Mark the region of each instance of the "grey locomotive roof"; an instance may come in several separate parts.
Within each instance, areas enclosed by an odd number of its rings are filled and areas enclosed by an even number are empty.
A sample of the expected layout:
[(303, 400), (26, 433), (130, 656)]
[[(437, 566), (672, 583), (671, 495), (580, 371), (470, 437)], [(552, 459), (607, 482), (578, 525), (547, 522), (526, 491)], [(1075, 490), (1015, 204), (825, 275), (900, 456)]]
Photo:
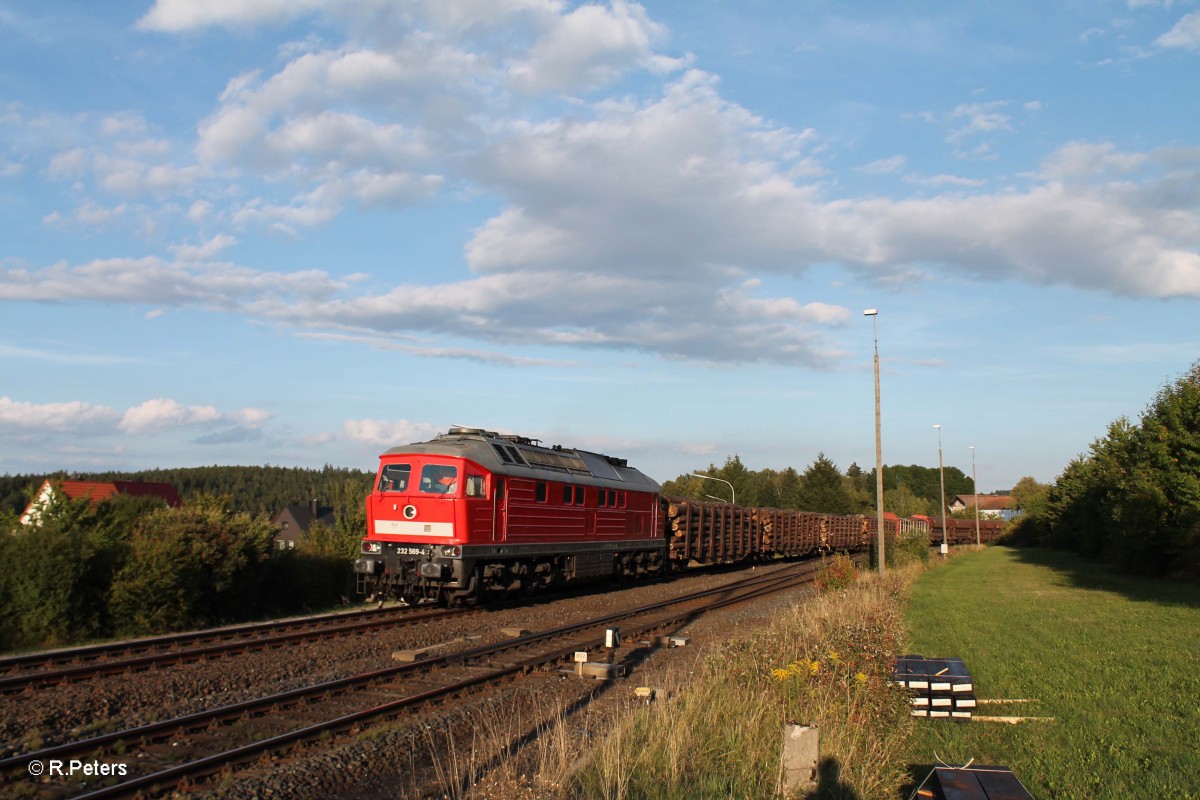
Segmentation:
[(429, 441), (390, 448), (383, 455), (425, 454), (448, 455), (470, 459), (496, 473), (536, 479), (613, 487), (652, 492), (659, 492), (659, 485), (639, 470), (628, 466), (624, 460), (588, 451), (557, 446), (545, 447), (535, 440), (518, 436), (503, 436), (490, 431), (457, 426)]

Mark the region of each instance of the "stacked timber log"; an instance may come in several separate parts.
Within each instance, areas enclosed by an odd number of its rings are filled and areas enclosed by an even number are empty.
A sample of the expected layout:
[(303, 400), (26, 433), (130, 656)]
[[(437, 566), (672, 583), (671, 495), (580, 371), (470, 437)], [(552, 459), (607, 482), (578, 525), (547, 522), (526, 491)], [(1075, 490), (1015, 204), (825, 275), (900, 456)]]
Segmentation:
[(822, 545), (822, 521), (826, 515), (805, 511), (770, 509), (758, 509), (763, 532), (763, 551), (788, 555), (803, 555), (817, 551)]
[(707, 503), (681, 498), (668, 499), (667, 516), (670, 533), (669, 550), (671, 559), (690, 561), (699, 564), (726, 563), (750, 557), (760, 552), (760, 524), (754, 509), (723, 503)]
[(894, 669), (893, 679), (897, 684), (909, 690), (913, 716), (970, 720), (977, 703), (972, 678), (961, 658), (934, 659), (916, 655), (899, 656)]
[(824, 550), (857, 550), (874, 540), (875, 519), (861, 516), (842, 516), (803, 511), (768, 508), (749, 508), (723, 503), (711, 503), (682, 498), (667, 498), (667, 517), (670, 557), (675, 560), (691, 561), (701, 564), (732, 562), (760, 554), (776, 554), (788, 556), (802, 556)]

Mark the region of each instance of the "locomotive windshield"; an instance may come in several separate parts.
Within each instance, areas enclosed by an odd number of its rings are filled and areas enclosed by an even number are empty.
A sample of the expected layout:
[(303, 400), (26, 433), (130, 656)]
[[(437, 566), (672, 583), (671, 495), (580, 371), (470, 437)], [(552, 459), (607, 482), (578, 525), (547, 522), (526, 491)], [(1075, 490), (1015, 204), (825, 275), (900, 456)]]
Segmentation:
[(407, 464), (390, 464), (383, 467), (378, 487), (379, 492), (407, 492), (411, 471), (411, 466)]
[(440, 494), (454, 494), (457, 489), (457, 467), (429, 464), (422, 467), (420, 487), (421, 493)]

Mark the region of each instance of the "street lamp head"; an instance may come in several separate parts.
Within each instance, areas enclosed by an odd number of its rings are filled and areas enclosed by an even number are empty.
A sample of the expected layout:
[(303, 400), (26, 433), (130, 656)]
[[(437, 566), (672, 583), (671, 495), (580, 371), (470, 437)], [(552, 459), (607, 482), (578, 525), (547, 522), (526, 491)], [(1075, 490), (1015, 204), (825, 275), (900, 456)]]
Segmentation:
[(864, 310), (863, 314), (866, 316), (878, 316), (878, 309), (872, 308)]
[(934, 424), (932, 428), (940, 430), (942, 426), (939, 424)]

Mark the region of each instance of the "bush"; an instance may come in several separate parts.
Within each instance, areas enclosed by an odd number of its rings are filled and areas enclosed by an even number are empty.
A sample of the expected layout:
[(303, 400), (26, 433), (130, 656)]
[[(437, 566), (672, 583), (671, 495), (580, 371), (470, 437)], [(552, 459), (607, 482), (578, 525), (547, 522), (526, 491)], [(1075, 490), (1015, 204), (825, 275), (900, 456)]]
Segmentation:
[(849, 556), (843, 553), (838, 553), (823, 562), (817, 573), (816, 582), (821, 591), (833, 591), (845, 589), (854, 583), (858, 577), (856, 564)]
[(910, 564), (928, 564), (930, 543), (929, 532), (921, 530), (912, 530), (900, 534), (890, 541), (885, 553), (888, 566), (895, 568)]
[(128, 561), (119, 571), (112, 586), (110, 604), (118, 633), (164, 632), (245, 619), (261, 611), (266, 604), (261, 589), (265, 581), (275, 532), (267, 520), (229, 511), (227, 498), (197, 497), (184, 507), (157, 511), (142, 519), (133, 530)]

